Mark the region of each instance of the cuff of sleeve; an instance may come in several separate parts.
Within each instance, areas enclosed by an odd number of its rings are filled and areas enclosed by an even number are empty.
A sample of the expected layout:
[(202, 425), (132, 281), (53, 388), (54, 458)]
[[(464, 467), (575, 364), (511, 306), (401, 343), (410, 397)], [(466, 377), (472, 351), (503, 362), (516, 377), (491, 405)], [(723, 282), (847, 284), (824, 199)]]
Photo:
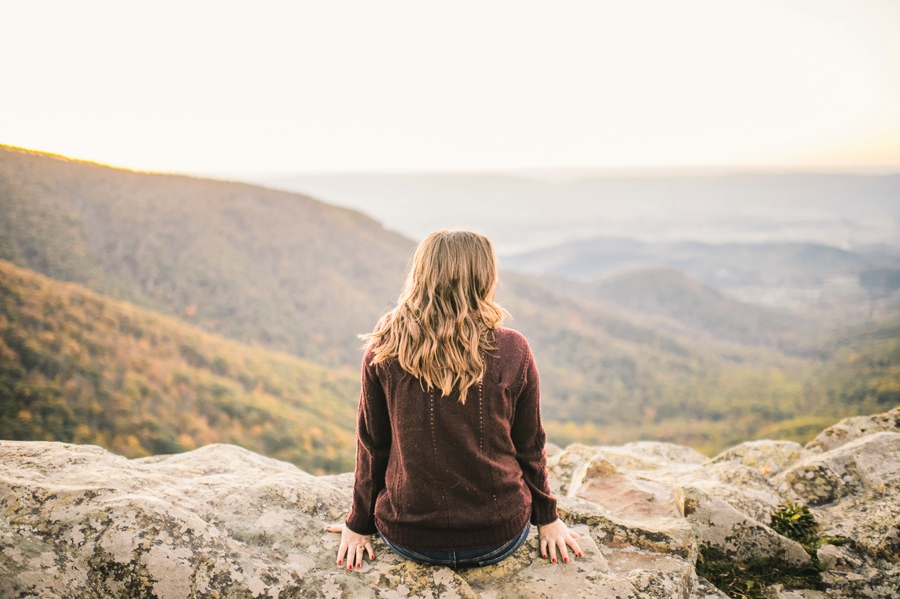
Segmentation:
[(555, 499), (541, 504), (532, 504), (531, 524), (535, 525), (543, 525), (552, 523), (558, 519), (557, 505)]
[(373, 520), (362, 518), (356, 518), (352, 511), (345, 521), (345, 526), (353, 532), (363, 535), (372, 535), (378, 532)]

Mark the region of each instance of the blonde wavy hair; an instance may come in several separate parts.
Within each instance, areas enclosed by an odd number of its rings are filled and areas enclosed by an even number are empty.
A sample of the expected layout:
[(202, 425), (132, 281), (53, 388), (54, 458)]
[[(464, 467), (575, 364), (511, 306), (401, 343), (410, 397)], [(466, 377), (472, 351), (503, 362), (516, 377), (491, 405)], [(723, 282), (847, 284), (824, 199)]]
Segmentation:
[(396, 307), (381, 318), (374, 332), (361, 336), (373, 350), (375, 364), (396, 359), (404, 370), (421, 380), (427, 389), (439, 388), (445, 397), (455, 388), (459, 390), (459, 401), (464, 404), (469, 389), (482, 380), (484, 373), (483, 351), (491, 350), (488, 332), (501, 325), (505, 312), (493, 299), (498, 280), (497, 260), (491, 242), (484, 236), (472, 232), (443, 230), (432, 233), (417, 247)]

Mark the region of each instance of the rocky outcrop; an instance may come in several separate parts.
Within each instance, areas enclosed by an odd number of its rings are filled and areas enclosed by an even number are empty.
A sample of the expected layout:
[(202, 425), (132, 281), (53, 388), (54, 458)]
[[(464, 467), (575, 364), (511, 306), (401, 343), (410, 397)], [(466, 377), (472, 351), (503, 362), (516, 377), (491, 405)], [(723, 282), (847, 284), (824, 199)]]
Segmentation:
[(797, 443), (789, 441), (778, 441), (762, 440), (742, 443), (725, 451), (713, 459), (712, 463), (738, 463), (758, 470), (766, 476), (773, 476), (808, 455), (810, 451)]
[[(896, 597), (900, 577), (900, 433), (857, 422), (855, 438), (826, 450), (824, 444), (807, 449), (783, 441), (756, 441), (739, 445), (710, 460), (689, 448), (647, 441), (615, 447), (574, 446), (550, 452), (549, 466), (562, 517), (582, 535), (583, 557), (566, 564), (549, 564), (538, 556), (536, 530), (517, 554), (493, 567), (457, 571), (417, 565), (399, 558), (376, 539), (376, 559), (353, 573), (334, 565), (339, 535), (325, 532), (324, 526), (345, 517), (352, 483), (351, 474), (318, 477), (234, 446), (214, 445), (178, 455), (128, 460), (95, 447), (53, 443), (0, 441), (0, 598), (82, 598), (157, 597), (161, 599), (322, 597), (328, 599), (368, 597), (391, 599), (481, 599), (562, 597), (714, 599), (726, 596), (695, 573), (701, 543), (711, 546), (738, 563), (773, 557), (791, 565), (810, 562), (807, 551), (768, 526), (769, 516), (785, 500), (807, 503), (821, 524), (823, 534), (850, 539), (850, 543), (822, 545), (815, 558), (830, 568), (821, 575), (831, 588), (820, 591), (770, 586), (766, 596), (787, 598)], [(869, 419), (881, 423), (894, 412)]]
[(789, 498), (813, 505), (832, 504), (841, 498), (882, 493), (900, 481), (900, 460), (895, 459), (900, 455), (900, 433), (881, 432), (856, 439), (824, 454), (814, 455), (792, 466), (774, 478), (780, 492)]
[(799, 566), (807, 564), (811, 561), (809, 555), (798, 543), (779, 534), (764, 524), (739, 511), (723, 500), (710, 496), (694, 487), (685, 487), (678, 490), (677, 500), (680, 513), (693, 524), (699, 541), (718, 549), (727, 557), (738, 562), (746, 563), (759, 558), (773, 557), (792, 565)]
[(893, 432), (900, 433), (900, 406), (888, 412), (873, 416), (861, 416), (846, 418), (826, 429), (807, 445), (807, 449), (815, 451), (830, 451), (858, 438), (879, 432)]

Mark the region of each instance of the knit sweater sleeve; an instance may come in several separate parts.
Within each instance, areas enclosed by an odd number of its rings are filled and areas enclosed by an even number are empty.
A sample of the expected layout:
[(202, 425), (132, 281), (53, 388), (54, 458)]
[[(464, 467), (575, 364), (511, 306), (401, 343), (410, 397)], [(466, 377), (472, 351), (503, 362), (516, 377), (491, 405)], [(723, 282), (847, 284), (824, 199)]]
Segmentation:
[(381, 383), (376, 374), (376, 367), (371, 364), (372, 353), (369, 348), (363, 360), (361, 379), (361, 392), (357, 420), (357, 442), (356, 461), (352, 505), (345, 523), (349, 529), (359, 534), (372, 534), (376, 532), (374, 513), (376, 499), (385, 485), (385, 476), (391, 445), (391, 430), (385, 393)]
[(552, 494), (549, 487), (545, 450), (546, 434), (541, 421), (540, 404), (539, 375), (531, 352), (528, 348), (524, 373), (524, 380), (516, 404), (514, 421), (511, 433), (524, 479), (532, 494), (532, 508), (531, 523), (537, 525), (549, 524), (558, 518), (556, 498)]

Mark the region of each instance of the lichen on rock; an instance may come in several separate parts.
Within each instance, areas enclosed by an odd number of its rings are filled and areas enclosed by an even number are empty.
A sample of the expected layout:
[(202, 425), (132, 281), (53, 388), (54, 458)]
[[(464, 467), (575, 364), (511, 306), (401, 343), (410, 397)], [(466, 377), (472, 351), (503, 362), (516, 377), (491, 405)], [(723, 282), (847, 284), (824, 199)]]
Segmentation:
[(811, 452), (798, 443), (790, 441), (756, 440), (742, 443), (724, 451), (712, 459), (709, 463), (721, 463), (736, 462), (748, 467), (754, 468), (767, 477), (773, 476), (808, 455)]
[(880, 432), (891, 432), (900, 433), (900, 406), (886, 413), (868, 416), (858, 416), (846, 418), (826, 429), (806, 445), (806, 449), (818, 452), (830, 451), (859, 438), (864, 437)]
[[(767, 518), (785, 500), (809, 503), (825, 538), (852, 540), (842, 545), (823, 544), (814, 556), (829, 568), (821, 577), (830, 587), (826, 592), (772, 587), (765, 592), (774, 597), (893, 597), (900, 586), (900, 433), (858, 425), (856, 438), (832, 447), (808, 450), (791, 443), (766, 441), (741, 444), (709, 460), (689, 448), (647, 441), (616, 447), (575, 446), (552, 451), (548, 463), (561, 515), (582, 537), (583, 556), (565, 564), (550, 564), (538, 555), (537, 531), (533, 529), (525, 545), (509, 559), (491, 567), (455, 571), (416, 564), (400, 558), (375, 538), (376, 559), (352, 573), (335, 565), (338, 535), (325, 532), (324, 525), (342, 520), (349, 505), (353, 474), (315, 477), (287, 464), (230, 445), (213, 445), (178, 455), (129, 460), (95, 447), (57, 443), (0, 441), (0, 599), (33, 597), (98, 598), (120, 597), (282, 599), (294, 597), (414, 599), (527, 599), (568, 597), (713, 599), (725, 596), (697, 575), (695, 565), (702, 544), (740, 563), (765, 557), (799, 565), (812, 559), (803, 548), (769, 528)], [(883, 424), (893, 417), (891, 412), (870, 419)]]

